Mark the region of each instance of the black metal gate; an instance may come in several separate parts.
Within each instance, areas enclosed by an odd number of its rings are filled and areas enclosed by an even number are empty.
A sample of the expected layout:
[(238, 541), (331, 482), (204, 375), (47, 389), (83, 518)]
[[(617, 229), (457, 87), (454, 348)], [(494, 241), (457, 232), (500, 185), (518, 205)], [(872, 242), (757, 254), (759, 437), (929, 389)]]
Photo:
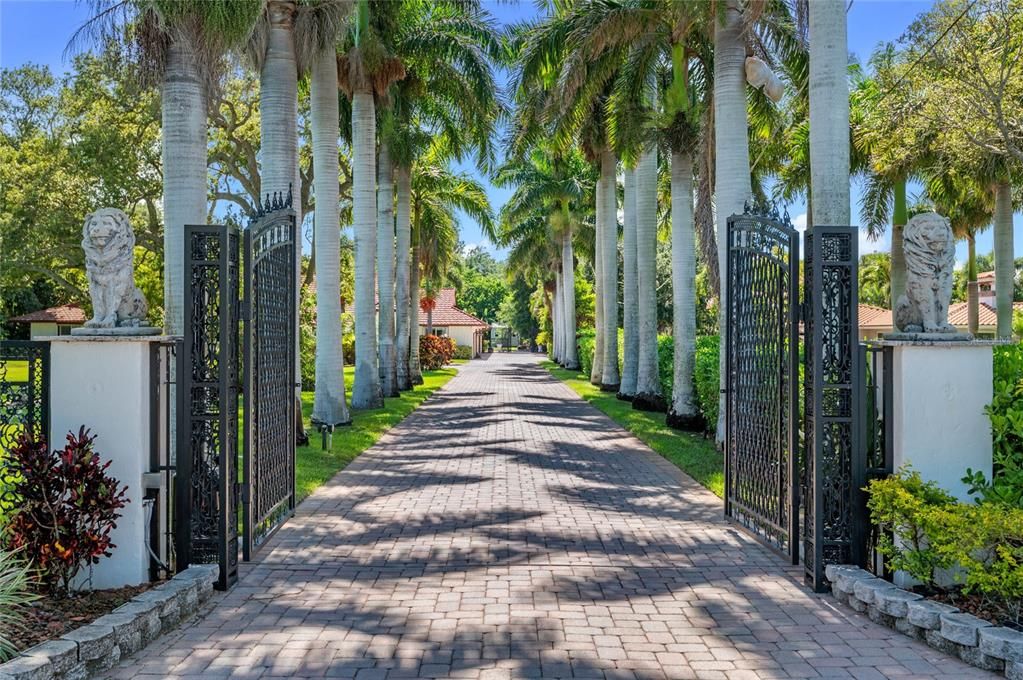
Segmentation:
[(726, 365), (725, 513), (798, 564), (798, 347), (798, 305), (799, 249), (798, 235), (786, 216), (747, 206), (745, 213), (728, 218)]
[(185, 225), (184, 327), (183, 351), (178, 364), (176, 477), (175, 482), (175, 546), (177, 569), (182, 569), (193, 563), (218, 563), (220, 567), (219, 588), (225, 589), (237, 581), (238, 559), (238, 417), (240, 383), (238, 329), (239, 293), (239, 234), (235, 227), (227, 225)]
[(244, 466), (246, 476), (245, 503), (244, 559), (248, 560), (253, 552), (293, 513), (295, 505), (296, 389), (295, 359), (296, 337), (296, 217), (290, 192), (282, 199), (276, 195), (255, 214), (245, 232), (245, 301), (243, 306), (245, 359)]
[[(175, 501), (176, 562), (179, 570), (193, 563), (219, 563), (221, 570), (218, 588), (227, 588), (237, 580), (240, 529), (242, 533), (242, 556), (245, 560), (295, 509), (296, 376), (295, 371), (297, 274), (296, 270), (297, 226), (290, 193), (267, 199), (242, 233), (235, 226), (186, 225), (184, 344), (179, 363), (178, 417)], [(244, 478), (239, 477), (239, 456), (243, 459)], [(244, 298), (238, 294), (243, 279)]]
[(858, 236), (856, 228), (845, 226), (815, 226), (806, 236), (804, 336), (805, 340), (804, 405), (804, 562), (807, 580), (817, 592), (829, 588), (824, 573), (827, 564), (864, 564), (867, 526), (864, 493), (867, 472), (866, 449), (863, 442), (865, 401), (864, 385), (865, 357), (861, 354), (858, 333)]

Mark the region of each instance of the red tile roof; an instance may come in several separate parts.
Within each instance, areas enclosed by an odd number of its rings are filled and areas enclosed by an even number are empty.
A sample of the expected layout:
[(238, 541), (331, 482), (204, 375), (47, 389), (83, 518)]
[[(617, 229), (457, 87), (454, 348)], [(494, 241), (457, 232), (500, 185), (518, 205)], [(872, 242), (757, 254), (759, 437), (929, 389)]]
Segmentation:
[[(892, 316), (891, 311), (883, 308), (865, 304), (859, 304), (859, 326), (863, 328), (892, 328)], [(948, 312), (948, 323), (958, 327), (968, 327), (968, 302), (959, 302), (950, 304)], [(997, 315), (994, 307), (986, 303), (981, 302), (978, 306), (978, 326), (983, 327), (992, 327), (997, 326)], [(1016, 302), (1012, 305), (1016, 311), (1023, 312), (1023, 302)]]
[(865, 304), (859, 304), (858, 308), (859, 320), (859, 327), (866, 327), (891, 328), (892, 324), (892, 314), (891, 310), (876, 306)]
[[(488, 323), (458, 308), (455, 304), (455, 288), (441, 288), (435, 299), (436, 304), (432, 314), (432, 321), (434, 326), (471, 326), (485, 328), (489, 327)], [(424, 312), (419, 318), (420, 325), (426, 326), (426, 316)]]
[(61, 324), (84, 324), (86, 320), (85, 312), (78, 306), (73, 304), (68, 304), (28, 313), (17, 317), (11, 318), (9, 321), (30, 323), (33, 322), (49, 322)]

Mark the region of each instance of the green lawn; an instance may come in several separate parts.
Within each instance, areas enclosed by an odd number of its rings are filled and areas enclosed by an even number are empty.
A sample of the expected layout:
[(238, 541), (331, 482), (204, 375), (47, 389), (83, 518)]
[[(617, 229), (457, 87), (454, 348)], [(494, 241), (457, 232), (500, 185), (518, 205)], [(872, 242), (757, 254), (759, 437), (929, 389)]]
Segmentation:
[(566, 370), (551, 361), (545, 361), (541, 364), (556, 377), (564, 382), (585, 400), (607, 415), (641, 440), (662, 456), (721, 498), (724, 492), (723, 457), (716, 449), (713, 441), (696, 434), (681, 432), (668, 427), (665, 423), (665, 414), (652, 413), (634, 410), (630, 403), (617, 399), (614, 394), (603, 392), (589, 382), (588, 377), (577, 371)]
[[(452, 368), (443, 368), (435, 371), (423, 371), (424, 384), (417, 386), (413, 391), (403, 392), (399, 398), (386, 398), (384, 408), (352, 411), (352, 425), (335, 429), (331, 451), (322, 451), (320, 433), (308, 425), (313, 403), (313, 392), (302, 392), (303, 413), (310, 437), (310, 445), (297, 448), (296, 473), (297, 500), (302, 500), (327, 481), (356, 457), (372, 445), (389, 429), (418, 407), (425, 399), (451, 379), (458, 372)], [(353, 367), (345, 367), (346, 390), (350, 399), (354, 373)]]
[(0, 371), (4, 376), (6, 382), (27, 382), (28, 378), (28, 361), (24, 360), (7, 360), (0, 363), (4, 371)]

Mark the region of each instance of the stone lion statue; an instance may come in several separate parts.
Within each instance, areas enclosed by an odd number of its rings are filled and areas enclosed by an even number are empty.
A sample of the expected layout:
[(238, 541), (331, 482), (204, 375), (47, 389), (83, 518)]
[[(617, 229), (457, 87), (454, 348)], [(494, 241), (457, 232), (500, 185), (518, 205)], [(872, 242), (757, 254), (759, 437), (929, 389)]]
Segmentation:
[(93, 318), (84, 324), (88, 328), (138, 327), (145, 324), (148, 308), (148, 304), (143, 294), (134, 283), (133, 256), (135, 237), (127, 215), (123, 211), (113, 208), (102, 208), (86, 216), (84, 223), (82, 244), (86, 258), (86, 269), (93, 309)]
[(958, 330), (947, 322), (948, 309), (952, 291), (955, 247), (954, 239), (949, 220), (934, 212), (920, 213), (910, 219), (904, 229), (903, 235), (907, 277), (905, 293), (897, 300), (894, 312), (894, 324), (899, 331), (910, 333), (916, 332), (933, 333), (954, 333)]

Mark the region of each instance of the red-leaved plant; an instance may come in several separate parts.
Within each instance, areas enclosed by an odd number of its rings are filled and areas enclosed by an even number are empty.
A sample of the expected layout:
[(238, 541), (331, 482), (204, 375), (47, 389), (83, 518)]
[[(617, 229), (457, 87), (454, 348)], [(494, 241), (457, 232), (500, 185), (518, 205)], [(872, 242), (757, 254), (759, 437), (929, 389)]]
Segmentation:
[(428, 370), (436, 370), (450, 362), (454, 355), (456, 347), (454, 340), (449, 337), (441, 337), (434, 335), (422, 335), (420, 339), (420, 363), (422, 368)]
[(42, 585), (55, 595), (70, 593), (72, 583), (83, 567), (95, 564), (115, 547), (110, 538), (121, 509), (129, 502), (126, 496), (127, 486), (119, 488), (120, 482), (106, 473), (111, 462), (102, 462), (93, 449), (94, 436), (83, 425), (77, 436), (69, 431), (64, 449), (48, 451), (45, 440), (34, 440), (23, 435), (4, 460), (5, 475), (14, 482), (10, 490), (18, 503), (9, 509), (8, 523), (3, 531), (2, 542), (7, 549), (18, 550), (31, 558)]

